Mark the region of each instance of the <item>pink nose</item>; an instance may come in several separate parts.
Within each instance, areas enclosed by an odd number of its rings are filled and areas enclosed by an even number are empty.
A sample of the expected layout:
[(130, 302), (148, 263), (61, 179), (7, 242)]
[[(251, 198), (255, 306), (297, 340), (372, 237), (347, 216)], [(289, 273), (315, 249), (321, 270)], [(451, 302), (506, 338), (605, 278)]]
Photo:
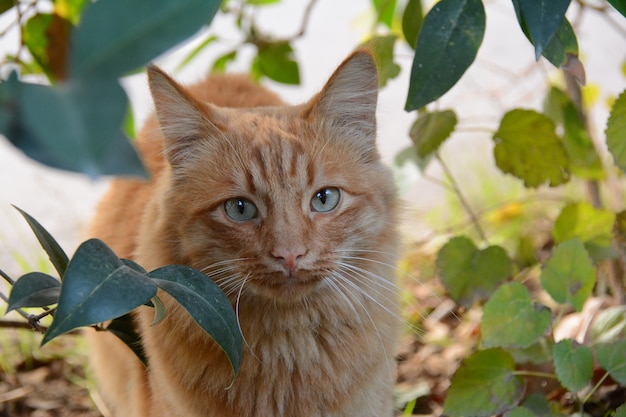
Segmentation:
[(278, 260), (287, 272), (292, 272), (297, 269), (298, 260), (306, 253), (306, 249), (300, 246), (295, 247), (281, 248), (275, 248), (272, 253), (272, 256)]

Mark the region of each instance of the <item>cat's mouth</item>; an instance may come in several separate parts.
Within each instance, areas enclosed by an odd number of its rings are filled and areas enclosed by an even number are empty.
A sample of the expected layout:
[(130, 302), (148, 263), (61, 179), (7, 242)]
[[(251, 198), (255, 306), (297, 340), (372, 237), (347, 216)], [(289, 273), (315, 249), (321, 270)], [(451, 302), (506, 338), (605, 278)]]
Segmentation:
[(291, 274), (275, 273), (257, 277), (250, 281), (250, 286), (256, 290), (271, 298), (288, 300), (291, 299), (298, 299), (311, 293), (318, 289), (324, 280), (324, 276), (305, 272), (295, 272)]

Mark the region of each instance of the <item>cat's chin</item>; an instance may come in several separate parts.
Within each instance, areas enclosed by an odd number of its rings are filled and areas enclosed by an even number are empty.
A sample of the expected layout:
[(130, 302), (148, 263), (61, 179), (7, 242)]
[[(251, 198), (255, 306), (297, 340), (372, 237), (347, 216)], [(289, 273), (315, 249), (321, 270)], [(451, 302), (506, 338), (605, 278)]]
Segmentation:
[(323, 286), (324, 278), (316, 276), (300, 277), (291, 277), (285, 276), (283, 277), (265, 280), (255, 280), (249, 284), (252, 291), (256, 294), (273, 300), (289, 302), (290, 301), (298, 301), (317, 291)]

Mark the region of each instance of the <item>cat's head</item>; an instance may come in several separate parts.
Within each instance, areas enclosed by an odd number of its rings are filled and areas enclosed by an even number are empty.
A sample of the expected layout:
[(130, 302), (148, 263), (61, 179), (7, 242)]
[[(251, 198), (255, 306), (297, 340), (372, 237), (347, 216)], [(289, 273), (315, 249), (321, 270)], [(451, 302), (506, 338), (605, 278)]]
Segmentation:
[(345, 288), (354, 285), (347, 281), (372, 280), (380, 265), (391, 262), (395, 244), (395, 189), (390, 172), (382, 163), (376, 145), (377, 69), (368, 52), (360, 51), (350, 56), (335, 72), (320, 93), (303, 105), (293, 106), (245, 108), (222, 108), (198, 101), (158, 69), (149, 70), (150, 85), (164, 139), (164, 148), (170, 176), (161, 208), (169, 231), (162, 238), (174, 243), (177, 258), (202, 271), (219, 283), (228, 294), (244, 293), (282, 300), (294, 300), (328, 287)]

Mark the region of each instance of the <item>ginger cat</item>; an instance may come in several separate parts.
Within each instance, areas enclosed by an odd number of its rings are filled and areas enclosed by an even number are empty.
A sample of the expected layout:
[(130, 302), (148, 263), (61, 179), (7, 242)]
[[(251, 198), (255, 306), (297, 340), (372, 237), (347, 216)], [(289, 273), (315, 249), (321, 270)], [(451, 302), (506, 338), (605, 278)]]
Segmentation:
[(245, 343), (241, 369), (236, 379), (223, 352), (173, 299), (160, 292), (168, 313), (162, 322), (152, 327), (153, 309), (141, 307), (135, 317), (150, 365), (146, 369), (126, 346), (106, 332), (90, 332), (92, 362), (102, 395), (115, 417), (288, 417), (391, 416), (395, 344), (399, 327), (394, 270), (396, 259), (396, 191), (390, 171), (382, 164), (376, 145), (377, 70), (369, 52), (357, 51), (342, 63), (319, 94), (303, 105), (286, 106), (276, 95), (240, 76), (212, 76), (187, 91), (157, 68), (149, 69), (149, 82), (157, 113), (144, 126), (137, 145), (153, 178), (148, 182), (127, 179), (115, 180), (99, 208), (91, 233), (111, 246), (120, 257), (131, 258), (149, 270), (168, 264), (186, 264), (203, 272), (221, 286), (236, 309)]

